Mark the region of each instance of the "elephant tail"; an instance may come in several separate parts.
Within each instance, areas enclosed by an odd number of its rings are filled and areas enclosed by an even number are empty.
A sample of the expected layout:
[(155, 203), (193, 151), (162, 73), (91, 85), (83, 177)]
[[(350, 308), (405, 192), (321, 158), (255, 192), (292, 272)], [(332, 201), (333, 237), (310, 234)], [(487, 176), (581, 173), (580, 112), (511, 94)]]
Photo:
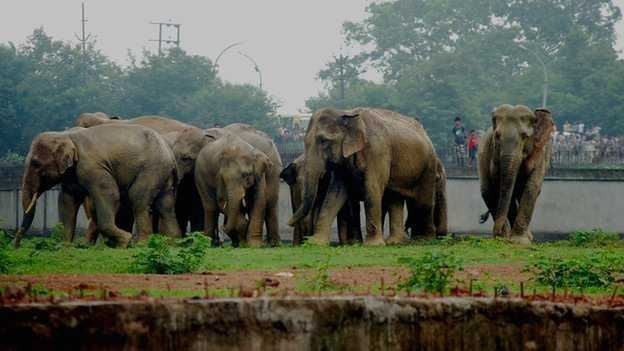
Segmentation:
[(480, 215), (479, 223), (481, 224), (485, 223), (488, 219), (490, 214), (489, 210)]

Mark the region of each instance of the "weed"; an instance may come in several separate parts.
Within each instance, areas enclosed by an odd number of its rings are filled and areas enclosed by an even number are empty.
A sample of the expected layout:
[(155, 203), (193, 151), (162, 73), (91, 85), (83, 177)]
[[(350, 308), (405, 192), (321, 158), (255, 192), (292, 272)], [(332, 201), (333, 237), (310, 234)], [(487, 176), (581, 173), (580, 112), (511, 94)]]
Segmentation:
[(171, 247), (169, 238), (165, 236), (157, 234), (151, 235), (148, 239), (146, 244), (140, 245), (137, 249), (137, 253), (133, 255), (133, 260), (131, 264), (131, 270), (138, 273), (171, 274), (175, 274), (188, 273), (196, 270), (199, 266), (206, 250), (210, 245), (210, 240), (200, 233), (193, 233), (184, 238), (179, 240), (175, 243), (180, 247)]
[(617, 233), (606, 232), (600, 229), (592, 229), (594, 230), (577, 231), (570, 233), (568, 237), (568, 242), (573, 246), (579, 246), (584, 247), (593, 246), (591, 247), (600, 246), (605, 246), (617, 243), (620, 239)]
[(558, 288), (561, 287), (581, 289), (594, 288), (604, 288), (610, 286), (615, 280), (615, 275), (624, 271), (624, 262), (621, 257), (612, 254), (600, 253), (589, 256), (574, 258), (546, 257), (538, 257), (534, 262), (529, 264), (525, 267), (525, 271), (529, 272), (533, 274), (533, 280), (542, 285)]
[(10, 243), (10, 241), (7, 237), (4, 231), (0, 231), (0, 274), (8, 274), (10, 266), (10, 261), (9, 256), (7, 251)]
[(311, 276), (307, 276), (302, 283), (302, 290), (317, 292), (325, 291), (335, 289), (336, 285), (331, 281), (328, 271), (331, 259), (332, 259), (334, 253), (335, 252), (331, 251), (324, 260), (319, 260), (314, 272)]
[(454, 256), (440, 252), (428, 252), (420, 257), (401, 257), (398, 262), (407, 265), (411, 272), (411, 276), (405, 281), (399, 284), (399, 289), (403, 289), (412, 290), (421, 289), (427, 292), (435, 292), (444, 293), (448, 288), (452, 278), (454, 277), (455, 272), (463, 270), (463, 265), (461, 261)]

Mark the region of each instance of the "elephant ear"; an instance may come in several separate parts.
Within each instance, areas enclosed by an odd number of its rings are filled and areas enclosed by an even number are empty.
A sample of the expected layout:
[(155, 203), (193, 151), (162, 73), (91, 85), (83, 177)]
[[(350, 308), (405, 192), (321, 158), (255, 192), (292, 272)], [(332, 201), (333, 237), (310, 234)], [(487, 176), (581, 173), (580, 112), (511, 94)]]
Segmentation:
[(367, 142), (367, 136), (365, 124), (358, 114), (345, 114), (340, 117), (345, 128), (345, 136), (342, 145), (342, 149), (343, 157), (347, 158), (363, 150)]
[(292, 185), (296, 183), (297, 177), (298, 176), (297, 172), (297, 168), (295, 164), (294, 163), (290, 163), (287, 167), (282, 170), (279, 176), (282, 179), (289, 185)]
[(204, 134), (209, 141), (211, 142), (216, 140), (223, 136), (224, 134), (223, 130), (222, 130), (219, 128), (210, 128), (205, 130), (204, 129)]
[(272, 163), (268, 157), (264, 154), (259, 152), (257, 152), (255, 156), (255, 160), (254, 169), (256, 174), (259, 175), (264, 175), (270, 171), (272, 167)]
[(546, 147), (550, 140), (554, 129), (554, 124), (551, 112), (547, 109), (542, 108), (535, 110), (535, 118), (533, 126), (534, 130), (533, 137), (533, 147), (525, 163), (528, 170), (533, 170), (536, 164), (541, 158), (545, 151)]
[(55, 151), (54, 157), (57, 163), (57, 170), (59, 175), (63, 174), (70, 168), (74, 166), (78, 159), (77, 149), (74, 144), (69, 137), (64, 137), (60, 142)]

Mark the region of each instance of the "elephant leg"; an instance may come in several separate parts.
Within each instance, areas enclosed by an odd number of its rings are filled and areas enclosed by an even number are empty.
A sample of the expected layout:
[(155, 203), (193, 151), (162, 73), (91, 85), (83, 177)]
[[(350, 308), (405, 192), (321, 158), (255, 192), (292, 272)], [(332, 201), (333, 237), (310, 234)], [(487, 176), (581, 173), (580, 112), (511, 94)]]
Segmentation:
[(344, 205), (339, 211), (337, 217), (338, 230), (338, 234), (339, 244), (343, 245), (347, 244), (349, 239), (348, 236), (349, 236), (350, 216), (348, 205)]
[(181, 231), (176, 218), (175, 209), (176, 200), (174, 188), (169, 187), (169, 189), (164, 190), (164, 192), (158, 196), (155, 202), (156, 213), (154, 215), (158, 217), (159, 232), (177, 238), (181, 236)]
[(441, 192), (436, 192), (436, 201), (434, 207), (434, 222), (436, 229), (436, 236), (443, 236), (448, 234), (448, 224), (446, 194), (445, 190)]
[[(295, 213), (300, 206), (301, 202), (301, 191), (297, 185), (291, 185), (290, 188), (291, 206), (293, 214)], [(293, 246), (297, 246), (302, 244), (303, 234), (303, 226), (302, 222), (306, 219), (303, 219), (294, 225), (293, 230), (293, 236), (292, 240)]]
[[(92, 245), (96, 244), (97, 240), (99, 236), (99, 230), (97, 223), (97, 214), (93, 202), (89, 197), (85, 197), (84, 204), (84, 210), (85, 214), (88, 219), (88, 226), (87, 231), (85, 235), (86, 242)], [(121, 229), (126, 230), (125, 227)]]
[(204, 213), (201, 200), (195, 187), (193, 185), (193, 191), (191, 194), (191, 199), (192, 207), (190, 213), (190, 224), (192, 232), (202, 231), (204, 227)]
[(403, 243), (407, 241), (407, 237), (405, 233), (403, 217), (404, 213), (404, 201), (403, 197), (398, 194), (393, 194), (388, 204), (389, 208), (388, 209), (390, 217), (390, 221), (389, 225), (390, 229), (390, 233), (388, 239), (385, 241), (390, 244), (398, 244)]
[(350, 244), (361, 243), (363, 242), (362, 234), (360, 216), (360, 202), (356, 200), (351, 200), (346, 203), (350, 213), (350, 224), (348, 228), (348, 241)]
[[(134, 216), (138, 240), (142, 241), (147, 239), (149, 235), (154, 233), (154, 228), (152, 218), (150, 214), (150, 210), (155, 202), (158, 192), (162, 186), (146, 179), (137, 179), (128, 191), (128, 197), (132, 206), (132, 211)], [(153, 216), (158, 216), (158, 213), (153, 213)]]
[(115, 182), (111, 179), (104, 184), (102, 184), (94, 191), (89, 192), (91, 198), (92, 198), (95, 209), (97, 221), (97, 226), (103, 234), (114, 241), (117, 246), (124, 247), (126, 248), (132, 238), (132, 234), (119, 228), (116, 224), (115, 217), (119, 207), (119, 191)]
[(328, 188), (318, 213), (312, 224), (314, 234), (307, 240), (320, 245), (328, 245), (330, 242), (331, 225), (341, 209), (343, 208), (347, 200), (347, 190), (342, 181), (335, 173), (332, 173), (330, 177)]
[(366, 217), (366, 230), (367, 234), (363, 244), (367, 245), (383, 245), (385, 244), (382, 233), (382, 203), (383, 187), (374, 180), (367, 178), (365, 182), (366, 194), (365, 201), (364, 201)]
[(271, 200), (267, 205), (265, 213), (265, 220), (267, 231), (267, 237), (269, 240), (269, 245), (274, 247), (279, 246), (281, 242), (279, 234), (278, 215), (278, 210), (277, 201)]
[(543, 177), (534, 175), (530, 181), (526, 184), (520, 197), (520, 199), (516, 217), (511, 232), (511, 240), (515, 242), (527, 244), (533, 240), (533, 235), (529, 230), (529, 226), (533, 213), (536, 201), (541, 191), (541, 187), (543, 183)]
[(414, 204), (418, 210), (415, 215), (416, 215), (415, 221), (420, 224), (418, 230), (420, 231), (417, 234), (421, 235), (428, 239), (436, 238), (436, 230), (434, 222), (435, 193), (436, 175), (435, 171), (431, 170), (422, 175), (419, 183), (415, 190)]
[(251, 247), (261, 247), (263, 244), (263, 225), (265, 221), (266, 205), (267, 205), (266, 196), (266, 181), (262, 178), (256, 186), (256, 189), (253, 196), (251, 207), (249, 214), (249, 222), (247, 230), (247, 244)]
[(64, 190), (60, 191), (58, 199), (59, 216), (64, 229), (63, 236), (65, 241), (73, 242), (75, 235), (77, 215), (79, 208), (84, 200), (84, 197), (73, 195)]
[(219, 212), (216, 207), (216, 203), (212, 204), (204, 204), (204, 234), (212, 239), (212, 246), (217, 247), (221, 246), (221, 243), (218, 231), (218, 222)]

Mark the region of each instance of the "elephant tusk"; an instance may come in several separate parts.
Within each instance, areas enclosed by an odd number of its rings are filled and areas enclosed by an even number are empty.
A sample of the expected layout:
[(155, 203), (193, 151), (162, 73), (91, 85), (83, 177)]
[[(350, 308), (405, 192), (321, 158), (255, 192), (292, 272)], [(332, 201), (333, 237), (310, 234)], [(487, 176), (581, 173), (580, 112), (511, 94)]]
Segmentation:
[(245, 197), (243, 197), (242, 200), (242, 206), (245, 208), (247, 208), (247, 205)]
[(223, 205), (223, 210), (226, 210), (227, 206), (227, 201), (225, 201)]
[(25, 212), (25, 214), (29, 214), (35, 205), (38, 197), (38, 193), (35, 193), (33, 196), (31, 201)]

